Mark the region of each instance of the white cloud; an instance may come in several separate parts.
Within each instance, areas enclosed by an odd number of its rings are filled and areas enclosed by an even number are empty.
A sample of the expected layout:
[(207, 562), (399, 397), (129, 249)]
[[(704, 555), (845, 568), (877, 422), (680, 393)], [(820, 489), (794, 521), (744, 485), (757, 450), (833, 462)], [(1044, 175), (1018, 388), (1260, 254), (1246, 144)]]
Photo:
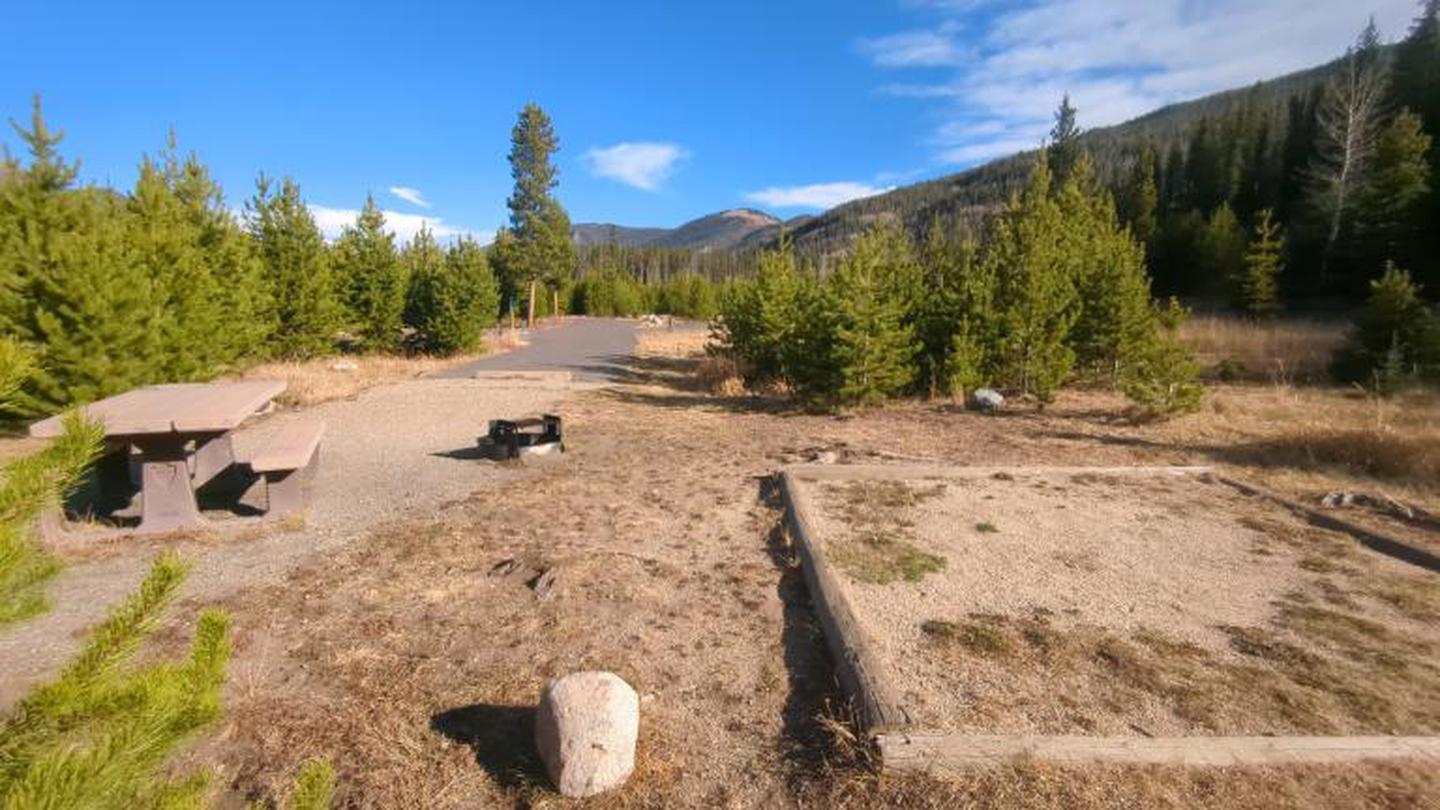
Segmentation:
[(401, 186), (392, 186), (387, 189), (392, 195), (413, 205), (426, 209), (431, 207), (430, 203), (425, 200), (420, 190), (411, 187)]
[(866, 183), (854, 182), (834, 182), (828, 183), (786, 187), (772, 187), (744, 194), (746, 200), (772, 208), (803, 208), (821, 210), (829, 209), (848, 201), (888, 191), (892, 187), (877, 187)]
[(656, 142), (624, 142), (613, 146), (592, 148), (585, 153), (584, 160), (596, 176), (611, 178), (636, 188), (649, 191), (657, 189), (673, 172), (678, 163), (689, 155), (688, 151), (676, 144)]
[[(493, 240), (493, 233), (486, 231), (478, 231), (452, 225), (437, 217), (387, 210), (383, 210), (387, 230), (395, 234), (397, 240), (403, 243), (413, 238), (423, 227), (427, 227), (436, 238), (443, 241), (463, 237), (469, 237), (483, 244)], [(328, 240), (336, 240), (346, 227), (354, 225), (360, 213), (359, 209), (334, 208), (310, 203), (308, 207), (318, 226)]]
[[(948, 77), (881, 85), (881, 93), (930, 101), (942, 123), (930, 139), (942, 161), (965, 164), (1036, 146), (1050, 126), (1052, 113), (1064, 93), (1070, 93), (1084, 127), (1093, 128), (1120, 123), (1159, 107), (1316, 65), (1341, 55), (1374, 10), (1380, 30), (1393, 37), (1403, 34), (1414, 11), (1414, 0), (1375, 0), (1362, 8), (1344, 0), (1052, 0), (974, 13), (974, 2), (926, 2), (926, 12), (942, 19), (932, 29), (867, 39), (863, 49), (877, 66), (889, 69), (951, 67)], [(1000, 122), (1000, 127), (975, 128), (975, 122)]]
[(962, 63), (967, 56), (948, 31), (911, 31), (860, 41), (860, 50), (869, 55), (877, 64), (887, 67), (920, 67), (953, 66)]

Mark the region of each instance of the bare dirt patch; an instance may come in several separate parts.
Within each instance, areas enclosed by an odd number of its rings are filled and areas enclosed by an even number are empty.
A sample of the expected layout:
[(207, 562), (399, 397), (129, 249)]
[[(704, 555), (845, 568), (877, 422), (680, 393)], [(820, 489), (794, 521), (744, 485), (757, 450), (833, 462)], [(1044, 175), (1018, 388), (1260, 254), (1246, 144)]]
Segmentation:
[[(1289, 514), (1204, 477), (1016, 471), (1012, 473), (885, 481), (815, 481), (819, 542), (849, 577), (842, 586), (860, 618), (877, 637), (888, 670), (918, 726), (951, 732), (1171, 736), (1194, 734), (1436, 734), (1440, 727), (1440, 630), (1427, 618), (1440, 607), (1440, 590), (1429, 573), (1367, 551), (1349, 538), (1305, 525)], [(843, 563), (856, 539), (877, 531), (947, 563), (915, 576), (878, 579)]]

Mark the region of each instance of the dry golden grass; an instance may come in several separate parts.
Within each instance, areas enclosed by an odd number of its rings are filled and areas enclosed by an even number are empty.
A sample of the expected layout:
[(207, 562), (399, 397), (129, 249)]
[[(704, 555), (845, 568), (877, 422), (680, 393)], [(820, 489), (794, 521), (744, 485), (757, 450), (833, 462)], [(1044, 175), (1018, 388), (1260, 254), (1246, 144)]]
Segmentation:
[(1217, 375), (1228, 368), (1227, 377), (1233, 380), (1261, 380), (1273, 382), (1313, 382), (1326, 380), (1331, 356), (1344, 339), (1346, 325), (1341, 320), (1327, 321), (1294, 319), (1263, 323), (1235, 317), (1215, 316), (1196, 316), (1182, 326), (1179, 336), (1208, 372)]
[(1285, 470), (1304, 473), (1337, 473), (1364, 485), (1399, 488), (1413, 496), (1425, 498), (1440, 496), (1440, 392), (1416, 391), (1387, 400), (1374, 398), (1356, 390), (1329, 388), (1217, 386), (1213, 388), (1201, 413), (1164, 428), (1166, 438), (1208, 449), (1237, 465), (1272, 471)]
[[(278, 361), (255, 365), (232, 377), (239, 380), (283, 380), (288, 387), (279, 400), (288, 405), (305, 406), (354, 396), (373, 386), (417, 377), (518, 345), (510, 333), (487, 334), (483, 349), (477, 352), (447, 357), (388, 355), (378, 354), (325, 357), (302, 361)], [(355, 369), (343, 370), (334, 367), (338, 363), (355, 363)]]
[(671, 330), (667, 329), (649, 329), (638, 331), (636, 351), (641, 357), (690, 358), (703, 355), (710, 340), (709, 331), (700, 329)]

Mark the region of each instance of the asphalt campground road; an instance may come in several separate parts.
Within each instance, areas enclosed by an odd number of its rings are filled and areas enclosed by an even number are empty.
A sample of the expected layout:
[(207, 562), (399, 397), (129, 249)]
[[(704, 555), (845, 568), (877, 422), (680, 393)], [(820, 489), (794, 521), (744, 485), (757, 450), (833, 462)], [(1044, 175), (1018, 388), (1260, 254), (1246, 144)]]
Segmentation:
[(621, 378), (631, 360), (636, 342), (637, 322), (626, 320), (571, 318), (564, 324), (531, 331), (527, 334), (528, 345), (438, 372), (435, 376), (455, 378), (472, 377), (481, 372), (528, 371), (569, 371), (575, 381), (612, 382)]

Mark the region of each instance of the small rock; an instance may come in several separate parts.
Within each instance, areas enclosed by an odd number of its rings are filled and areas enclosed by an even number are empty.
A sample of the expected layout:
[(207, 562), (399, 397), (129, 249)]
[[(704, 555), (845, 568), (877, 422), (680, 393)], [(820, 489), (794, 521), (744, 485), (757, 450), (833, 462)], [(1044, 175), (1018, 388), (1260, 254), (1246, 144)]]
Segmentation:
[(558, 792), (567, 797), (586, 797), (622, 785), (633, 771), (639, 720), (639, 700), (635, 691), (617, 675), (607, 672), (590, 671), (571, 674), (552, 681), (541, 696), (536, 719), (536, 747)]
[(545, 569), (537, 576), (531, 580), (529, 584), (537, 599), (546, 599), (549, 595), (558, 574), (558, 568), (550, 567)]
[(970, 409), (985, 412), (995, 412), (1003, 408), (1005, 401), (1003, 395), (992, 389), (981, 388), (973, 391), (967, 401), (967, 405)]
[(352, 359), (346, 358), (341, 358), (333, 362), (330, 366), (330, 370), (340, 372), (356, 372), (359, 368), (359, 364)]
[(835, 464), (839, 462), (840, 458), (840, 454), (834, 450), (822, 450), (814, 453), (812, 457), (812, 462), (820, 464)]

